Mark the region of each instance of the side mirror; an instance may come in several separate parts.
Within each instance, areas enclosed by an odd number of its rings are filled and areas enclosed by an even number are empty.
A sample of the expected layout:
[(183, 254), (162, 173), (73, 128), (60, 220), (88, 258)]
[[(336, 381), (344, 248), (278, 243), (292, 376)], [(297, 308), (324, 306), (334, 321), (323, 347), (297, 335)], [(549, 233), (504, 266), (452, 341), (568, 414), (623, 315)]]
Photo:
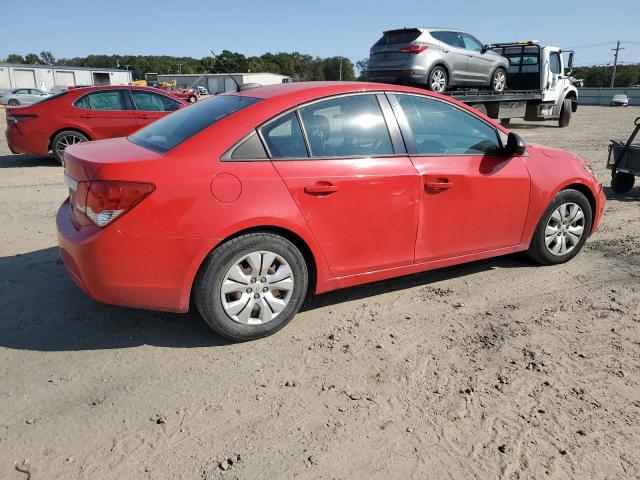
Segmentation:
[(482, 48), (481, 53), (484, 53), (488, 51), (489, 49), (490, 51), (490, 45), (488, 44), (484, 44)]
[(508, 139), (506, 144), (504, 147), (503, 151), (506, 156), (519, 156), (524, 154), (526, 150), (526, 145), (524, 139), (518, 134), (514, 132), (509, 132)]

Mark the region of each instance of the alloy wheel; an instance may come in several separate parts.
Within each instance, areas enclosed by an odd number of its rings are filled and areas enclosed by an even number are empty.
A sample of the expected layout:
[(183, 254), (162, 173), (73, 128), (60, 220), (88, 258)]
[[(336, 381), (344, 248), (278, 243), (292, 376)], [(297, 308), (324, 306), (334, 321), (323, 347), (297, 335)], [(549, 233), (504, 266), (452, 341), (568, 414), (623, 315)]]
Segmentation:
[(63, 157), (64, 151), (68, 146), (84, 142), (85, 140), (81, 137), (77, 135), (72, 134), (68, 134), (58, 140), (55, 147), (57, 155), (61, 160)]
[(268, 251), (257, 251), (246, 255), (234, 262), (225, 275), (221, 287), (221, 295), (222, 305), (227, 315), (233, 320), (239, 323), (249, 325), (259, 325), (272, 321), (286, 308), (291, 299), (294, 287), (293, 271), (285, 259), (278, 254)]
[(579, 243), (584, 234), (585, 218), (582, 208), (577, 203), (565, 203), (560, 205), (554, 210), (549, 219), (545, 231), (545, 243), (548, 250), (552, 255), (559, 256), (564, 256), (573, 250)]
[(12, 99), (8, 101), (8, 105), (13, 107), (15, 106), (19, 106), (19, 101), (15, 99)]
[(501, 70), (499, 70), (494, 76), (494, 83), (493, 87), (494, 91), (499, 92), (503, 91), (505, 87), (506, 83), (506, 77), (505, 73)]
[(441, 93), (445, 91), (446, 85), (446, 73), (441, 68), (437, 68), (432, 72), (430, 80), (431, 90), (437, 92)]

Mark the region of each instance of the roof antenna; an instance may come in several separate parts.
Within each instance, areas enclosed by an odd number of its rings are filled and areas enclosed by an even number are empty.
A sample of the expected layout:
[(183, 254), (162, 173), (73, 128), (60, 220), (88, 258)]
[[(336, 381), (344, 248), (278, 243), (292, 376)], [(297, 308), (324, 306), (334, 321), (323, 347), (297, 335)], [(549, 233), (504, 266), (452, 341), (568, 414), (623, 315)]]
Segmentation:
[[(236, 85), (237, 89), (236, 90), (237, 92), (241, 91), (241, 87), (237, 80), (233, 77), (224, 63), (225, 62), (221, 62), (221, 63), (224, 68), (226, 74), (233, 80)], [(211, 50), (210, 50), (214, 59), (218, 58), (217, 57), (215, 53)]]

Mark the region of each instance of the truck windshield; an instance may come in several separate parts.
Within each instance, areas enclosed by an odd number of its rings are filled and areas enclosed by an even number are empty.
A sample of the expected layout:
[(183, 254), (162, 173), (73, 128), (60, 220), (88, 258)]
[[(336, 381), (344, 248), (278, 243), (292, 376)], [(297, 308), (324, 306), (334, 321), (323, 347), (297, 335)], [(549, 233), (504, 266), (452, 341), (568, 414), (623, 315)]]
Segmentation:
[(183, 108), (151, 124), (128, 137), (132, 143), (159, 153), (165, 153), (204, 129), (214, 124), (224, 118), (261, 100), (257, 98), (233, 95), (220, 95)]

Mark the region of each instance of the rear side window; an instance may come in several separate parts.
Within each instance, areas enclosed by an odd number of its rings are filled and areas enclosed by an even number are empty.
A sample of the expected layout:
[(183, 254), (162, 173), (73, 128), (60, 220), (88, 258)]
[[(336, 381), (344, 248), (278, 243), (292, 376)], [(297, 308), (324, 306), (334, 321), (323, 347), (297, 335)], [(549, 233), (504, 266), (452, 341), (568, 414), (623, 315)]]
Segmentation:
[(491, 126), (470, 114), (446, 102), (413, 95), (395, 95), (407, 120), (416, 143), (417, 154), (442, 156), (498, 154), (501, 149), (496, 130)]
[(417, 29), (404, 29), (402, 30), (396, 30), (384, 32), (383, 37), (376, 42), (375, 46), (391, 45), (398, 44), (410, 43), (414, 41), (421, 35), (421, 31)]
[(348, 157), (389, 155), (394, 153), (390, 137), (383, 114), (377, 99), (374, 95), (355, 95), (339, 97), (314, 103), (299, 109), (307, 137), (312, 157)]
[(123, 90), (112, 90), (110, 91), (100, 91), (86, 94), (75, 102), (74, 105), (78, 108), (102, 111), (115, 111), (130, 110), (127, 104), (125, 97), (126, 92)]
[(271, 158), (307, 158), (307, 152), (304, 139), (297, 116), (295, 112), (290, 112), (278, 118), (262, 127), (260, 131), (268, 147)]
[(163, 95), (148, 91), (140, 90), (131, 90), (132, 96), (137, 110), (144, 111), (156, 111), (165, 112), (177, 110), (180, 104), (178, 101), (177, 101)]
[(444, 43), (450, 46), (461, 48), (465, 48), (463, 43), (459, 32), (449, 31), (439, 31), (435, 32), (431, 32), (431, 36)]
[(197, 133), (228, 116), (260, 101), (258, 98), (233, 95), (221, 95), (210, 99), (204, 100), (185, 108), (178, 110), (172, 114), (154, 122), (130, 136), (129, 140), (133, 143), (160, 153), (165, 153), (179, 144), (190, 138)]

